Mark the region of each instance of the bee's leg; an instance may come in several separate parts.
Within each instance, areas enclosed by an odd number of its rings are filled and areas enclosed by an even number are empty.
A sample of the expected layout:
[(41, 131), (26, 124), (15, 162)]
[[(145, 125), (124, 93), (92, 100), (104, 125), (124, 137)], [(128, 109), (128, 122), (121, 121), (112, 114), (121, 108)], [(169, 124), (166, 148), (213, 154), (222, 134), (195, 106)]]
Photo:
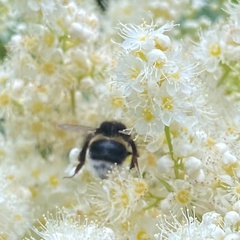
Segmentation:
[(64, 177), (65, 178), (71, 178), (73, 177), (78, 173), (85, 163), (87, 150), (89, 145), (89, 143), (93, 136), (92, 132), (91, 134), (88, 135), (83, 146), (81, 151), (78, 157), (79, 164), (77, 166), (73, 175), (72, 176)]
[(129, 142), (131, 146), (132, 150), (132, 158), (130, 166), (130, 169), (134, 168), (135, 166), (139, 172), (139, 167), (137, 158), (138, 156), (137, 148), (133, 140), (131, 139)]

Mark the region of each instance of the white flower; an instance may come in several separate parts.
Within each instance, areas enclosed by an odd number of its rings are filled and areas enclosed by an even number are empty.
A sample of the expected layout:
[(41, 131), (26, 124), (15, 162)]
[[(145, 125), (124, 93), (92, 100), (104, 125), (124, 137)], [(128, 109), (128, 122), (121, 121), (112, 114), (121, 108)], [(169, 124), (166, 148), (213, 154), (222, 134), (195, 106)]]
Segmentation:
[(210, 188), (209, 190), (207, 186), (202, 186), (195, 183), (190, 183), (189, 181), (178, 179), (176, 179), (172, 181), (168, 181), (168, 183), (172, 190), (169, 192), (165, 199), (160, 202), (160, 206), (161, 210), (165, 213), (171, 210), (173, 214), (179, 216), (179, 214), (181, 214), (179, 210), (182, 208), (186, 208), (191, 209), (191, 206), (195, 205), (199, 207), (196, 210), (198, 214), (202, 214), (208, 210), (211, 209), (211, 205), (209, 202), (211, 195), (211, 193)]
[(164, 127), (164, 126), (160, 118), (160, 109), (146, 104), (145, 106), (140, 106), (136, 108), (134, 113), (136, 117), (136, 121), (134, 125), (136, 132), (137, 133), (144, 136), (149, 136), (156, 137), (163, 131)]
[(117, 65), (115, 81), (116, 85), (124, 89), (123, 95), (126, 96), (127, 109), (127, 113), (133, 121), (132, 126), (138, 135), (143, 135), (145, 140), (149, 137), (156, 140), (163, 131), (164, 126), (169, 126), (176, 122), (185, 127), (194, 118), (197, 122), (208, 113), (206, 109), (207, 103), (201, 84), (196, 79), (196, 71), (195, 73), (196, 64), (189, 59), (183, 53), (183, 48), (180, 46), (175, 46), (171, 41), (169, 37), (165, 35), (166, 31), (172, 30), (174, 24), (168, 23), (158, 29), (153, 24), (149, 25), (144, 24), (140, 25), (127, 25), (121, 24), (120, 35), (125, 39), (120, 45), (123, 49)]
[[(33, 228), (34, 232), (38, 235), (45, 240), (75, 240), (84, 239), (89, 240), (93, 239), (100, 240), (114, 240), (115, 236), (114, 232), (109, 228), (103, 227), (99, 227), (96, 223), (92, 222), (88, 222), (88, 219), (82, 222), (78, 216), (73, 216), (67, 213), (67, 211), (63, 209), (57, 209), (55, 218), (51, 213), (43, 216), (46, 223), (43, 225), (40, 221), (41, 229)], [(34, 237), (30, 239), (35, 239)]]
[(223, 58), (223, 55), (226, 44), (225, 43), (224, 35), (219, 31), (215, 29), (211, 30), (210, 30), (203, 35), (201, 35), (200, 43), (198, 45), (194, 50), (193, 53), (194, 57), (198, 60), (200, 60), (205, 67), (208, 72), (214, 72), (218, 69), (218, 65)]
[(220, 215), (213, 212), (204, 213), (203, 217), (202, 222), (199, 222), (196, 217), (193, 209), (193, 212), (187, 209), (185, 212), (182, 208), (181, 210), (182, 214), (182, 219), (180, 220), (175, 216), (171, 212), (170, 218), (166, 216), (160, 216), (158, 226), (160, 233), (155, 235), (155, 239), (160, 240), (166, 240), (164, 239), (173, 240), (189, 240), (194, 239), (198, 240), (209, 239), (216, 240), (221, 239), (224, 235), (223, 231), (218, 226), (215, 220)]
[(118, 222), (124, 222), (130, 217), (132, 213), (139, 211), (143, 208), (144, 204), (143, 197), (147, 189), (147, 185), (145, 181), (139, 178), (135, 178), (125, 169), (119, 172), (116, 168), (109, 174), (108, 179), (105, 179), (98, 183), (93, 183), (90, 187), (90, 197), (88, 200), (94, 209), (93, 211), (102, 219), (105, 221), (110, 221), (111, 223)]
[(32, 213), (33, 213), (31, 209), (33, 208), (32, 201), (32, 197), (31, 193), (29, 189), (19, 184), (15, 174), (19, 169), (10, 162), (7, 163), (7, 159), (5, 159), (5, 163), (1, 163), (0, 168), (0, 238), (7, 239), (12, 239), (14, 240), (18, 239), (23, 235), (30, 225), (32, 221)]
[(144, 87), (143, 82), (147, 79), (149, 75), (147, 66), (145, 62), (141, 59), (135, 57), (131, 55), (127, 55), (119, 61), (119, 65), (116, 75), (117, 73), (117, 84), (124, 87), (124, 89), (126, 96), (129, 96), (132, 92), (133, 91), (139, 92), (140, 93), (144, 91)]
[(122, 24), (120, 23), (121, 28), (120, 29), (120, 35), (124, 40), (122, 44), (121, 45), (124, 49), (129, 50), (139, 51), (146, 50), (148, 51), (154, 48), (154, 40), (152, 34), (155, 28), (151, 25), (147, 25), (144, 23), (139, 26), (138, 25), (128, 24)]

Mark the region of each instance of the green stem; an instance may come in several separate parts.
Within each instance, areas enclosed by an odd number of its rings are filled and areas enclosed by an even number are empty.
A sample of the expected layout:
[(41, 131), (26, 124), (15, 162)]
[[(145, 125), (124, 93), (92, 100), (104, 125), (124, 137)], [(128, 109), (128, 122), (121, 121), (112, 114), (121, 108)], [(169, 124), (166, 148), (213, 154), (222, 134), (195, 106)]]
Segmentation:
[(171, 138), (170, 130), (169, 126), (165, 126), (165, 128), (164, 129), (167, 142), (170, 154), (171, 157), (174, 162), (174, 169), (175, 177), (178, 178), (179, 178), (178, 160), (176, 158), (175, 160), (173, 149)]
[(164, 198), (156, 196), (153, 194), (149, 192), (148, 191), (149, 197), (150, 199), (154, 199), (154, 202), (151, 204), (145, 207), (144, 210), (146, 210), (150, 209), (154, 207), (157, 207), (160, 201), (162, 201)]
[(170, 130), (169, 126), (165, 126), (165, 128), (164, 129), (166, 138), (170, 153), (172, 159), (174, 160), (173, 145), (172, 147), (171, 137)]
[(226, 65), (224, 67), (223, 65), (224, 73), (220, 79), (219, 80), (217, 84), (217, 88), (218, 87), (224, 83), (224, 81), (229, 73), (230, 73), (231, 69), (231, 68)]
[(75, 115), (76, 111), (75, 113), (76, 105), (75, 92), (74, 88), (71, 88), (70, 90), (70, 94), (71, 106), (71, 110), (73, 115)]

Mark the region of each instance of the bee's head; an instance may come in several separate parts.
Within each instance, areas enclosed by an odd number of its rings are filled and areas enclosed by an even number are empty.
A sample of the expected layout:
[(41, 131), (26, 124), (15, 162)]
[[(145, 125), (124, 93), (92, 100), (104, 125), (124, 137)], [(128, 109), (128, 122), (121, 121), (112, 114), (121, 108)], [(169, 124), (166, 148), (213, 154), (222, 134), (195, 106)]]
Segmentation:
[(103, 135), (111, 137), (111, 136), (115, 136), (119, 135), (122, 130), (126, 129), (126, 126), (123, 124), (119, 122), (115, 121), (104, 121), (96, 131), (96, 134), (103, 134)]

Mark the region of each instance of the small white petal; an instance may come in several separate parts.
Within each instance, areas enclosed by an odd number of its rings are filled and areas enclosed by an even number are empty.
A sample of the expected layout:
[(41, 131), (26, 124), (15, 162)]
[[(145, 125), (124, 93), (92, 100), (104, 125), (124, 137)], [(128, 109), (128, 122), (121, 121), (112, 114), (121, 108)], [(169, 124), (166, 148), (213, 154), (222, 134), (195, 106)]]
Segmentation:
[(165, 155), (164, 156), (160, 158), (157, 162), (157, 164), (159, 168), (162, 172), (168, 172), (173, 168), (174, 164), (173, 160), (169, 157), (171, 156)]
[(72, 163), (76, 161), (77, 161), (79, 155), (81, 150), (80, 148), (75, 148), (71, 149), (71, 150), (69, 154), (69, 159), (70, 163)]
[(240, 239), (240, 235), (236, 233), (232, 233), (228, 234), (225, 238), (224, 236), (224, 240), (239, 240)]
[(185, 165), (187, 173), (190, 175), (195, 172), (199, 170), (200, 170), (200, 169), (202, 165), (201, 160), (198, 159), (194, 157), (190, 157), (185, 160)]
[(223, 154), (223, 158), (222, 159), (224, 164), (227, 164), (236, 162), (237, 158), (232, 154), (228, 151), (227, 151)]
[(238, 213), (234, 211), (229, 211), (231, 212), (227, 212), (225, 215), (224, 220), (225, 224), (229, 225), (233, 225), (239, 222), (240, 221), (240, 217)]

